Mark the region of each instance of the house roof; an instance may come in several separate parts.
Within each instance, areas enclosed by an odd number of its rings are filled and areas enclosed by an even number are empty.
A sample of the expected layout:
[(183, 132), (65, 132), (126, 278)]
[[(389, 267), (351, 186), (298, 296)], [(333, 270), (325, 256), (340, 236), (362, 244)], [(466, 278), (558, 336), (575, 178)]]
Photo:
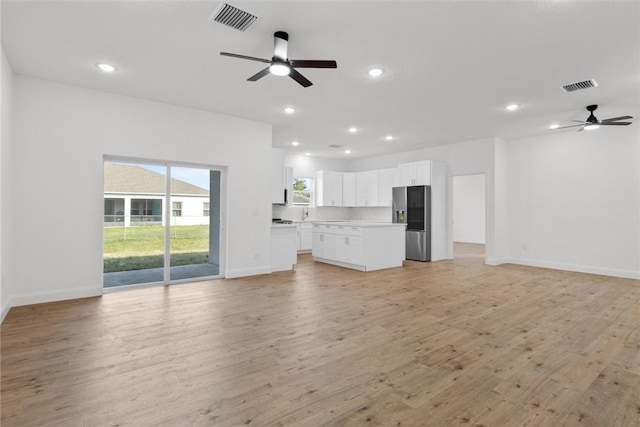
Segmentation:
[[(152, 194), (165, 194), (165, 175), (137, 166), (105, 162), (105, 193), (129, 193)], [(177, 179), (171, 178), (171, 193), (185, 195), (210, 195), (208, 190)]]

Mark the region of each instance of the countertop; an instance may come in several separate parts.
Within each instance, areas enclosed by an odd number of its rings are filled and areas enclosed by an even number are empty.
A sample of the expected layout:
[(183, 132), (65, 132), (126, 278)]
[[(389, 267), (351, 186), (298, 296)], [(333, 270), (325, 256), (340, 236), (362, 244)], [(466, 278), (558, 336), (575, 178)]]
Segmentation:
[(296, 223), (288, 224), (272, 223), (271, 228), (296, 228)]
[(333, 226), (360, 227), (406, 227), (406, 224), (392, 223), (377, 222), (355, 221), (313, 221), (314, 224), (328, 225)]

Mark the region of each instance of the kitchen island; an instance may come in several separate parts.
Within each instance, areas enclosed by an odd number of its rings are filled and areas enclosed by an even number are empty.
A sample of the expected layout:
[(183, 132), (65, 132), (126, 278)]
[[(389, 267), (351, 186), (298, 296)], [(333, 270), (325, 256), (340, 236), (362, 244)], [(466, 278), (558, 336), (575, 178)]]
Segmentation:
[(350, 221), (342, 222), (330, 221), (324, 222), (318, 221), (313, 224), (312, 256), (316, 261), (367, 272), (386, 268), (401, 267), (405, 258), (405, 224)]

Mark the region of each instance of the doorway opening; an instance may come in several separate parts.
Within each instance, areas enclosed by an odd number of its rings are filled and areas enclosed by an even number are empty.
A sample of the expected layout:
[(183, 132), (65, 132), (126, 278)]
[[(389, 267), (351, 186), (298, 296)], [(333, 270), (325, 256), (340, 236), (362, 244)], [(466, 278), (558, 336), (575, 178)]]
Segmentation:
[(484, 262), (485, 256), (486, 232), (486, 174), (476, 174), (453, 176), (453, 228), (454, 258), (478, 258)]
[(220, 170), (199, 166), (188, 166), (166, 163), (129, 162), (104, 160), (104, 216), (103, 285), (105, 289), (147, 284), (166, 284), (197, 279), (220, 277), (221, 183), (222, 174)]

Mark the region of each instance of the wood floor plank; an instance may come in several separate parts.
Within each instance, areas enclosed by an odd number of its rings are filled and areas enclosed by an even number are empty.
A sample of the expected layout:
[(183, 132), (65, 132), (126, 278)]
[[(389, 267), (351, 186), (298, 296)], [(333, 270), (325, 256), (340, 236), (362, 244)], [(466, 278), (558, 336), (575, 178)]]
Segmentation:
[(512, 265), (484, 266), (483, 245), (456, 244), (456, 259), (431, 263), (405, 262), (405, 267), (366, 273), (314, 262), (309, 255), (301, 255), (295, 271), (253, 277), (141, 289), (76, 300), (12, 308), (1, 327), (0, 423), (4, 426), (312, 426), (356, 425), (405, 426), (483, 425), (488, 426), (553, 426), (557, 425), (640, 426), (640, 281)]

